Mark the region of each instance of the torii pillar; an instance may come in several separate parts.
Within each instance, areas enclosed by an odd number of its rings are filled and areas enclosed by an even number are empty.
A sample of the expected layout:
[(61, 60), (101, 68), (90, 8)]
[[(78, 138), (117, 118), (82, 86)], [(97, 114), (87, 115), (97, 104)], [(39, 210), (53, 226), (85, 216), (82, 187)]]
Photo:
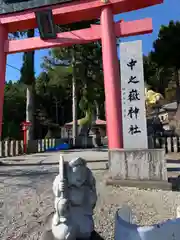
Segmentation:
[(6, 29), (3, 25), (0, 24), (0, 142), (1, 140), (2, 129), (3, 119), (3, 109), (4, 91), (5, 82), (6, 64), (6, 55), (7, 55), (4, 50), (4, 44), (5, 42), (8, 38), (8, 33)]
[(110, 149), (119, 148), (123, 148), (123, 141), (122, 118), (122, 113), (120, 83), (120, 78), (118, 62), (116, 41), (115, 28), (111, 6), (107, 6), (102, 9), (100, 20), (101, 20), (101, 28), (102, 32), (101, 33), (102, 49), (103, 65), (104, 77), (105, 95), (106, 117), (106, 122), (108, 141), (108, 146)]

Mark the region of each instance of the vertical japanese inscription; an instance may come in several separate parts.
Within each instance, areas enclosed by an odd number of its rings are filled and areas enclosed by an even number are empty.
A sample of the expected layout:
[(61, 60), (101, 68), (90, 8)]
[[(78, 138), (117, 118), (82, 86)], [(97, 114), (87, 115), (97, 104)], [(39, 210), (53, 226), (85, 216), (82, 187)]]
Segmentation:
[[(136, 88), (136, 86), (135, 85), (133, 89), (129, 91), (128, 96), (128, 101), (132, 102), (133, 101), (139, 101), (140, 99), (140, 94)], [(132, 119), (134, 118), (132, 113), (135, 113), (135, 119), (137, 119), (139, 114), (140, 109), (139, 108), (135, 106), (133, 109), (133, 107), (129, 107), (128, 112), (128, 116)], [(129, 126), (129, 130), (128, 133), (132, 135), (136, 134), (141, 133), (140, 127), (136, 124), (132, 124)], [(130, 69), (130, 71), (133, 71), (134, 67), (136, 66), (137, 60), (135, 60), (131, 58), (131, 59), (127, 64), (127, 65)], [(128, 84), (134, 84), (136, 85), (139, 81), (137, 79), (136, 75), (132, 76), (132, 75), (129, 77)]]
[(147, 148), (147, 131), (146, 122), (145, 107), (144, 84), (143, 67), (142, 48), (141, 41), (137, 41), (133, 42), (120, 43), (120, 56), (121, 78), (122, 104), (123, 131), (123, 136), (124, 148), (135, 148), (133, 149), (142, 148)]

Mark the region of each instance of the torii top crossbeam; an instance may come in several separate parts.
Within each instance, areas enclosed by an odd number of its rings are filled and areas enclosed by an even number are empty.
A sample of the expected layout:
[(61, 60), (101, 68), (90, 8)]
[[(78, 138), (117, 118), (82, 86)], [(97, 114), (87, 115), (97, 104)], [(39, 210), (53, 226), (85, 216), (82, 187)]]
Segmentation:
[[(90, 20), (99, 18), (103, 7), (111, 5), (113, 14), (117, 14), (121, 13), (135, 10), (143, 8), (162, 3), (164, 0), (108, 0), (105, 4), (99, 0), (81, 0), (79, 1), (73, 1), (69, 3), (62, 4), (51, 6), (53, 12), (54, 20), (56, 24), (64, 24), (81, 21), (86, 20)], [(0, 22), (2, 25), (6, 25), (6, 29), (10, 32), (20, 31), (35, 28), (37, 27), (34, 10), (31, 10), (8, 14), (0, 16)], [(43, 8), (38, 8), (38, 10), (49, 8), (45, 7)]]

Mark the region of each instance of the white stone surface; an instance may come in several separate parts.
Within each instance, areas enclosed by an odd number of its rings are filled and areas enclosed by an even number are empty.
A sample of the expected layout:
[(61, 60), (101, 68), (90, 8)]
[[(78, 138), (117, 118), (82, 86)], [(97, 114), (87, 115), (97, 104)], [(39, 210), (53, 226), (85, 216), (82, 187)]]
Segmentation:
[[(121, 210), (116, 212), (115, 221), (115, 240), (178, 240), (180, 235), (180, 218), (168, 220), (164, 222), (150, 226), (141, 226), (134, 224), (133, 225), (130, 221), (133, 219), (128, 218), (133, 214), (131, 214), (131, 210), (126, 208), (127, 209)], [(127, 220), (131, 220), (129, 221), (125, 221)]]
[[(132, 42), (128, 42), (120, 43), (120, 58), (121, 80), (122, 104), (123, 133), (123, 140), (125, 149), (131, 148), (132, 149), (144, 148), (148, 148), (147, 137), (146, 115), (145, 112), (145, 104), (144, 81), (143, 64), (142, 45), (142, 41), (134, 41)], [(135, 133), (131, 134), (129, 130), (134, 128), (134, 131), (138, 130), (142, 131)], [(131, 67), (127, 65), (132, 61), (136, 61), (134, 66)], [(128, 99), (131, 94), (132, 99)], [(138, 111), (136, 113), (132, 111)]]
[(53, 190), (55, 197), (55, 213), (53, 217), (52, 224), (52, 231), (54, 236), (58, 240), (62, 240), (67, 239), (69, 240), (79, 238), (86, 238), (90, 237), (91, 233), (94, 229), (93, 212), (97, 199), (95, 180), (89, 168), (87, 168), (85, 159), (80, 158), (76, 158), (68, 162), (64, 163), (62, 155), (60, 158), (59, 171), (59, 175), (55, 179), (53, 183)]
[(154, 180), (167, 181), (167, 169), (165, 157), (165, 153), (164, 149), (140, 149), (136, 150), (132, 149), (112, 149), (114, 150), (109, 150), (109, 154), (110, 172), (112, 178), (118, 178), (122, 180)]

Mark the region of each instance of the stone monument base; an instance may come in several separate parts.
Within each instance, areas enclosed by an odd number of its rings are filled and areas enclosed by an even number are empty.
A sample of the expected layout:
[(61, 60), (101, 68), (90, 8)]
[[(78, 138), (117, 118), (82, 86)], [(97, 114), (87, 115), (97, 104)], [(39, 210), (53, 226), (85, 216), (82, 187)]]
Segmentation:
[(155, 188), (167, 190), (171, 190), (172, 187), (170, 183), (168, 183), (167, 172), (166, 162), (165, 157), (165, 153), (164, 149), (136, 149), (138, 150), (132, 149), (113, 149), (109, 151), (109, 165), (110, 177), (107, 181), (107, 184), (119, 185), (126, 186), (144, 188)]

